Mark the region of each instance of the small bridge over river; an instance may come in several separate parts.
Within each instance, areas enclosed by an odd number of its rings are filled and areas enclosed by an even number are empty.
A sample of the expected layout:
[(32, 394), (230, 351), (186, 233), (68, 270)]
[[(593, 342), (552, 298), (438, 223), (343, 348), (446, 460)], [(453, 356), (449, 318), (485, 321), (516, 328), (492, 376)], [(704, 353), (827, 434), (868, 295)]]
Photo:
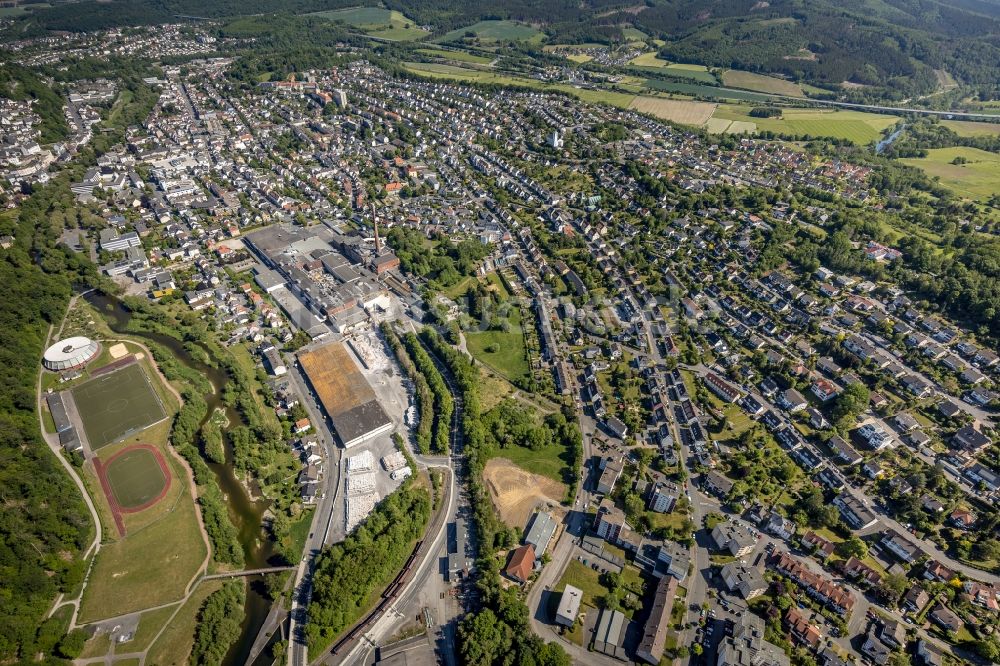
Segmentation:
[(212, 574), (204, 576), (204, 580), (254, 576), (294, 570), (295, 566), (279, 566), (275, 567), (252, 569)]

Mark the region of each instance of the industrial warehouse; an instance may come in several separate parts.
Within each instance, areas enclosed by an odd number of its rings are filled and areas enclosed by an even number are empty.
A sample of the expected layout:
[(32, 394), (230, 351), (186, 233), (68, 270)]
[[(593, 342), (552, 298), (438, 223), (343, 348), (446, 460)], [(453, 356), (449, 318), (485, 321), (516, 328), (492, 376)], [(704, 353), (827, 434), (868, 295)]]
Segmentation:
[(343, 447), (348, 448), (370, 440), (393, 429), (393, 422), (379, 402), (374, 391), (351, 357), (351, 353), (343, 342), (336, 342), (299, 355), (298, 359), (332, 424)]

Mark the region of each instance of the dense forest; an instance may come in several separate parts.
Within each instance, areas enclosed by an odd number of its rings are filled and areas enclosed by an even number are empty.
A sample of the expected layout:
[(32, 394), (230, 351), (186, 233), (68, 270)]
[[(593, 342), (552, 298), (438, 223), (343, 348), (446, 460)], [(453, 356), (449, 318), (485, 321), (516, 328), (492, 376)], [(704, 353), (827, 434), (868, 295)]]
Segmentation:
[(0, 251), (0, 275), (5, 291), (0, 316), (0, 494), (7, 510), (0, 512), (0, 596), (5, 620), (0, 627), (0, 661), (13, 662), (43, 652), (50, 653), (61, 634), (41, 621), (58, 592), (68, 593), (81, 583), (86, 569), (79, 555), (86, 546), (93, 529), (78, 490), (41, 438), (36, 407), (36, 376), (48, 329), (63, 317), (74, 284), (96, 279), (91, 267), (55, 243), (59, 231), (48, 222), (51, 211), (73, 203), (69, 191), (60, 181), (39, 190), (21, 208), (18, 216), (0, 215), (0, 234), (13, 234), (18, 240), (12, 248)]
[(436, 236), (431, 242), (418, 230), (400, 226), (391, 229), (387, 237), (388, 244), (392, 247), (400, 261), (401, 268), (405, 271), (428, 279), (433, 287), (446, 287), (457, 283), (464, 277), (472, 274), (489, 252), (489, 246), (473, 239), (454, 242), (442, 235)]
[(34, 71), (13, 63), (5, 62), (0, 65), (0, 97), (22, 101), (32, 99), (34, 112), (40, 117), (40, 141), (45, 144), (63, 140), (68, 134), (69, 130), (63, 110), (64, 101), (56, 86), (52, 86), (44, 80)]

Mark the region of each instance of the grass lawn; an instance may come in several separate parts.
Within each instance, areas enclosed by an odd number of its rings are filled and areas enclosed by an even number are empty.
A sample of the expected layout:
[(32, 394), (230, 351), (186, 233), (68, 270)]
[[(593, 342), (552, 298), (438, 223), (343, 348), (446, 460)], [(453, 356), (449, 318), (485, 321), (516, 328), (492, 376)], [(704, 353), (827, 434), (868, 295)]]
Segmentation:
[(123, 508), (130, 508), (139, 506), (155, 498), (163, 491), (167, 478), (154, 453), (147, 448), (138, 448), (126, 451), (114, 459), (107, 467), (106, 474), (117, 502)]
[[(903, 163), (920, 168), (933, 178), (938, 178), (941, 184), (959, 195), (975, 199), (985, 199), (1000, 191), (1000, 155), (973, 148), (963, 147), (930, 149), (926, 158), (909, 158), (899, 160)], [(966, 164), (951, 164), (956, 157), (967, 160)]]
[(453, 285), (443, 290), (442, 293), (451, 300), (456, 301), (462, 296), (466, 294), (469, 289), (475, 282), (476, 278), (472, 276), (467, 276)]
[(726, 421), (726, 426), (720, 433), (712, 435), (714, 439), (724, 441), (735, 440), (747, 430), (753, 427), (754, 423), (744, 411), (735, 404), (729, 404), (724, 407), (723, 413)]
[(756, 118), (749, 116), (750, 107), (738, 105), (719, 105), (712, 118), (744, 123), (748, 131), (772, 131), (777, 133), (846, 139), (861, 146), (879, 140), (882, 130), (898, 122), (898, 117), (854, 111), (846, 111), (819, 109), (801, 109), (785, 108), (781, 118)]
[(722, 82), (727, 86), (746, 89), (759, 92), (779, 94), (799, 97), (804, 95), (801, 87), (795, 83), (777, 78), (739, 70), (727, 70), (722, 75)]
[(176, 605), (150, 611), (142, 614), (136, 632), (132, 641), (127, 644), (128, 651), (138, 651), (147, 649), (160, 630), (171, 617), (177, 609)]
[(486, 461), (492, 458), (507, 458), (515, 465), (532, 473), (546, 477), (561, 483), (567, 483), (567, 475), (571, 470), (571, 453), (568, 448), (557, 445), (553, 445), (535, 451), (527, 447), (517, 446), (493, 449), (489, 453)]
[(602, 597), (609, 592), (599, 581), (599, 573), (578, 560), (572, 559), (569, 563), (555, 590), (561, 593), (567, 585), (571, 585), (581, 590), (583, 594), (582, 604), (594, 608), (598, 607), (597, 599)]
[(509, 331), (493, 330), (466, 333), (466, 339), (469, 352), (479, 361), (492, 368), (512, 382), (529, 376), (531, 370), (528, 362), (521, 323), (520, 310), (516, 307), (510, 309), (510, 315), (507, 319), (510, 325)]
[(292, 524), (283, 544), (282, 545), (287, 546), (288, 552), (295, 553), (302, 553), (312, 521), (314, 508), (310, 507), (303, 511), (297, 519)]
[(205, 558), (206, 547), (199, 529), (198, 520), (189, 490), (184, 483), (183, 495), (172, 510), (156, 522), (115, 542), (106, 544), (101, 549), (94, 564), (81, 604), (80, 621), (85, 622), (111, 617), (177, 600), (183, 597), (186, 586)]
[(106, 121), (108, 125), (114, 125), (117, 121), (124, 109), (132, 100), (134, 96), (131, 90), (123, 89), (119, 94), (112, 107), (109, 113)]
[(482, 396), (481, 401), (483, 410), (486, 411), (494, 407), (512, 394), (517, 389), (505, 379), (489, 369), (480, 365), (480, 372), (481, 380), (479, 385)]
[(147, 655), (147, 664), (186, 664), (192, 648), (199, 611), (209, 595), (223, 586), (223, 580), (209, 580), (201, 583), (194, 591), (189, 599), (177, 613), (166, 630), (162, 633), (157, 641), (151, 646)]
[(674, 530), (678, 530), (687, 522), (688, 518), (685, 514), (679, 511), (675, 511), (671, 513), (646, 512), (650, 519), (650, 524), (653, 529), (670, 528)]
[(622, 29), (622, 34), (626, 41), (643, 41), (649, 38), (647, 34), (633, 27), (626, 27)]
[(544, 41), (545, 34), (530, 26), (505, 20), (486, 20), (461, 28), (452, 31), (435, 41), (444, 42), (457, 41), (466, 37), (467, 33), (473, 33), (480, 41), (525, 41), (538, 44)]
[(380, 7), (356, 7), (345, 9), (324, 11), (314, 13), (314, 15), (333, 20), (341, 21), (372, 36), (390, 40), (399, 41), (415, 40), (427, 36), (428, 32), (416, 26), (414, 22), (398, 11), (385, 9)]
[(103, 633), (93, 637), (86, 641), (84, 648), (79, 657), (84, 659), (102, 656), (108, 653), (111, 647), (111, 641), (109, 633)]

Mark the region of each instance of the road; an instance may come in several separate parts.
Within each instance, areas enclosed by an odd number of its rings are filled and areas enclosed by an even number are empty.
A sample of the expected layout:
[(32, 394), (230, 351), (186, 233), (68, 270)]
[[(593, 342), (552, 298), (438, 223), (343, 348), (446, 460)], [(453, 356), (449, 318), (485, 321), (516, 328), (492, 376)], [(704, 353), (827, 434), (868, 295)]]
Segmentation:
[[(447, 552), (448, 523), (464, 523), (472, 552), (470, 556), (475, 559), (475, 537), (465, 484), (468, 473), (463, 453), (463, 435), (462, 420), (464, 413), (463, 396), (457, 387), (449, 369), (429, 348), (424, 347), (435, 363), (453, 397), (454, 406), (449, 436), (449, 456), (413, 456), (419, 465), (444, 461), (449, 471), (447, 507), (435, 533), (426, 537), (422, 558), (411, 576), (398, 593), (395, 600), (375, 619), (363, 636), (346, 654), (336, 655), (328, 653), (313, 662), (332, 665), (356, 663), (393, 634), (411, 616), (404, 612), (418, 600), (418, 596), (428, 584), (441, 584), (436, 578), (442, 549)], [(457, 663), (455, 636), (460, 608), (450, 616), (437, 618), (441, 631), (439, 650), (448, 665)]]
[(338, 512), (341, 471), (341, 450), (335, 446), (335, 439), (330, 425), (318, 404), (316, 395), (311, 391), (301, 368), (294, 358), (288, 357), (286, 361), (288, 375), (318, 435), (326, 462), (321, 495), (317, 502), (304, 551), (304, 555), (296, 570), (289, 614), (289, 631), (288, 662), (294, 666), (304, 666), (309, 662), (305, 631), (307, 606), (311, 597), (312, 576), (314, 560), (324, 546), (330, 543), (337, 532), (334, 526), (338, 513), (343, 517), (343, 512)]

